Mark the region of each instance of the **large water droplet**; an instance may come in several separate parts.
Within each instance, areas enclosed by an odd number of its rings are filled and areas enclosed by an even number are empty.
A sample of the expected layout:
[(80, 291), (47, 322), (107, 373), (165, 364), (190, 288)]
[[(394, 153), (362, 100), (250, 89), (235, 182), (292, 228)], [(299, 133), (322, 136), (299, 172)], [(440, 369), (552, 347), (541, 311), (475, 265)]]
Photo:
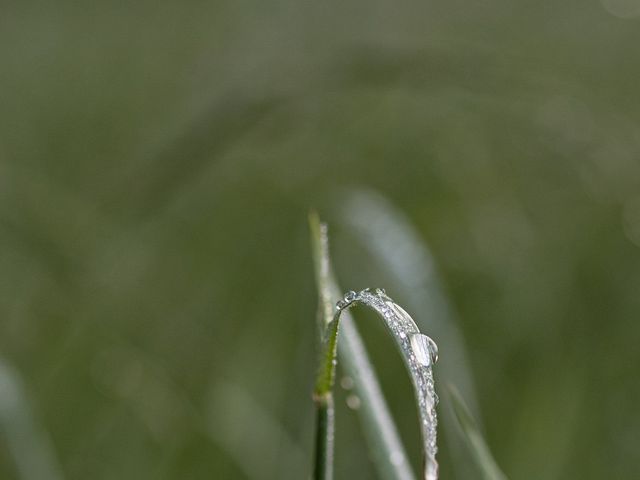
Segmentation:
[(427, 337), (428, 339), (432, 362), (435, 363), (437, 362), (439, 357), (438, 354), (438, 347), (434, 340), (429, 337)]
[(438, 478), (438, 465), (435, 461), (430, 459), (431, 460), (427, 460), (425, 467), (424, 476), (425, 480), (437, 480)]
[(410, 341), (412, 349), (419, 364), (426, 366), (430, 366), (432, 362), (432, 355), (430, 347), (430, 343), (431, 339), (426, 335), (419, 333), (410, 335)]

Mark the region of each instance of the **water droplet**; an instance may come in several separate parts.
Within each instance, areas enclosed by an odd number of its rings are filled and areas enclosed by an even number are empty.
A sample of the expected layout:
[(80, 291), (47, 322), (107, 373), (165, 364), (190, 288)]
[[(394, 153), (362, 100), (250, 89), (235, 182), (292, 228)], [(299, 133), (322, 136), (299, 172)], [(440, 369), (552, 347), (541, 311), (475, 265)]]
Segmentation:
[(436, 461), (435, 463), (435, 460), (430, 459), (426, 461), (425, 468), (424, 476), (425, 480), (437, 480), (438, 478), (438, 465)]
[(431, 355), (432, 362), (435, 364), (438, 360), (439, 356), (438, 355), (438, 347), (434, 340), (429, 337), (427, 337), (428, 339), (429, 347)]
[(411, 316), (402, 307), (395, 303), (389, 300), (387, 304), (398, 317), (399, 324), (409, 327), (413, 327), (416, 331), (418, 328)]
[(429, 410), (431, 410), (435, 405), (435, 399), (434, 397), (430, 395), (426, 395), (422, 400), (421, 398), (421, 405), (424, 409)]
[(345, 301), (341, 300), (339, 300), (336, 304), (336, 308), (337, 310), (341, 310), (345, 308), (347, 305)]
[(345, 294), (344, 299), (344, 301), (348, 303), (350, 303), (354, 301), (356, 297), (356, 293), (353, 291), (349, 291)]
[(386, 296), (386, 292), (385, 289), (381, 288), (376, 288), (375, 293), (379, 296)]
[(429, 342), (430, 338), (423, 334), (418, 333), (410, 335), (410, 341), (412, 349), (419, 364), (425, 366), (430, 366), (432, 362), (432, 358), (431, 351), (429, 346)]
[(348, 407), (353, 410), (357, 410), (359, 409), (361, 405), (361, 401), (359, 397), (355, 394), (351, 394), (346, 398), (346, 402)]

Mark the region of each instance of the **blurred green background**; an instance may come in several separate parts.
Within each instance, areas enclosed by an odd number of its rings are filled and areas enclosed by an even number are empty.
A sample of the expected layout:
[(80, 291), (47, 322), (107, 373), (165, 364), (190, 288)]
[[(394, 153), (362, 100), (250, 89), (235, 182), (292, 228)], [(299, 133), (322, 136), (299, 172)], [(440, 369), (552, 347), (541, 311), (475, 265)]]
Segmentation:
[[(344, 207), (353, 191), (384, 198), (402, 214), (431, 252), (446, 296), (463, 335), (477, 393), (479, 418), (498, 462), (512, 479), (635, 478), (639, 473), (640, 417), (640, 321), (640, 0), (547, 1), (301, 1), (24, 2), (3, 0), (0, 7), (0, 478), (11, 480), (308, 478), (314, 417), (310, 397), (315, 367), (315, 295), (306, 216), (315, 207), (331, 226), (333, 253), (344, 288), (382, 286), (402, 303), (402, 290), (362, 258), (362, 245), (355, 242)], [(375, 322), (360, 322), (408, 450), (418, 464), (416, 416), (399, 358)], [(339, 393), (337, 478), (375, 478), (356, 417)], [(440, 452), (443, 479), (463, 477), (445, 443)], [(442, 359), (449, 345), (439, 342)]]

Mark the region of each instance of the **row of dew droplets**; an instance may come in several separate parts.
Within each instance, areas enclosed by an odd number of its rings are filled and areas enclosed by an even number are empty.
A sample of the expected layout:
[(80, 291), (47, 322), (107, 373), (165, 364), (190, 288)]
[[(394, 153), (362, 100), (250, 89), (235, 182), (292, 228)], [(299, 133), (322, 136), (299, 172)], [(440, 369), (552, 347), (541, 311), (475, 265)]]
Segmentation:
[[(358, 293), (354, 291), (348, 291), (341, 300), (336, 303), (337, 315), (342, 311), (356, 304), (362, 303), (374, 309), (383, 319), (399, 346), (406, 363), (415, 388), (424, 444), (424, 480), (438, 480), (438, 465), (435, 457), (437, 450), (436, 438), (437, 420), (435, 408), (438, 402), (438, 397), (435, 391), (432, 370), (432, 366), (438, 359), (438, 349), (436, 343), (428, 336), (420, 333), (415, 323), (409, 314), (386, 295), (384, 289), (377, 289), (373, 292), (368, 288)], [(390, 460), (393, 464), (398, 461), (392, 453)]]

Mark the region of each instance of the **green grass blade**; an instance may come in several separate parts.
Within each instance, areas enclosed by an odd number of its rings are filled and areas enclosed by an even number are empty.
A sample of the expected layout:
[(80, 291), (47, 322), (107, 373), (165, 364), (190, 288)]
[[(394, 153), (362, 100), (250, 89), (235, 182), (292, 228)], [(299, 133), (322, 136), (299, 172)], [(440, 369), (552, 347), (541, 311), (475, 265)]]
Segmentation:
[(329, 323), (326, 329), (324, 336), (321, 354), (320, 365), (316, 380), (314, 395), (320, 397), (330, 394), (334, 386), (337, 358), (337, 347), (339, 320), (340, 319), (336, 318)]
[[(354, 380), (354, 390), (362, 401), (362, 406), (359, 410), (366, 439), (376, 468), (382, 478), (393, 480), (411, 480), (415, 479), (396, 428), (391, 416), (375, 373), (361, 338), (349, 312), (344, 312), (340, 324), (340, 341), (337, 345), (345, 371)], [(332, 270), (328, 249), (327, 227), (320, 220), (318, 214), (312, 213), (309, 217), (311, 240), (319, 299), (319, 324), (323, 332), (332, 322), (335, 303), (342, 297)], [(322, 448), (326, 447), (332, 450), (333, 440), (333, 415), (326, 417), (331, 423), (331, 428), (326, 428), (319, 420), (318, 429), (325, 428), (324, 432), (318, 432), (316, 447), (316, 472), (321, 468), (332, 470), (332, 465), (317, 465), (323, 461), (332, 462), (333, 456), (323, 454)], [(323, 392), (332, 381), (334, 373), (326, 374), (326, 369), (324, 379), (320, 373), (316, 385), (316, 392)], [(323, 353), (327, 353), (327, 335), (324, 335), (324, 343)], [(337, 335), (337, 322), (334, 331), (330, 327), (327, 333)], [(323, 361), (325, 368), (333, 368), (333, 361), (329, 364)], [(318, 407), (318, 420), (323, 419), (322, 413)]]
[(482, 475), (485, 480), (508, 480), (495, 461), (482, 435), (478, 429), (476, 423), (463, 400), (460, 394), (455, 387), (448, 385), (448, 391), (455, 416), (466, 440), (468, 446), (472, 454), (476, 461)]
[[(459, 328), (455, 313), (447, 297), (433, 257), (428, 246), (408, 217), (383, 196), (374, 191), (363, 189), (351, 189), (340, 197), (341, 226), (358, 248), (352, 255), (361, 255), (357, 260), (369, 266), (382, 283), (393, 285), (398, 298), (417, 314), (414, 318), (420, 330), (426, 331), (448, 352), (437, 364), (438, 377), (441, 381), (458, 385), (473, 415), (478, 415), (475, 387), (462, 334)], [(451, 408), (442, 408), (440, 414), (443, 433), (456, 474), (461, 478), (472, 478), (478, 475), (475, 465), (468, 461), (468, 452), (464, 441), (458, 433), (456, 420)]]
[(438, 402), (438, 398), (435, 392), (432, 368), (438, 357), (438, 348), (431, 338), (421, 333), (411, 316), (388, 296), (384, 290), (378, 289), (373, 292), (368, 288), (357, 293), (349, 291), (340, 304), (340, 310), (336, 315), (337, 319), (346, 309), (359, 304), (364, 305), (375, 311), (385, 324), (389, 332), (395, 341), (413, 384), (417, 408), (419, 415), (419, 422), (423, 443), (423, 479), (428, 480), (438, 480), (438, 464), (436, 459), (437, 445), (437, 414), (435, 408)]
[(324, 333), (325, 329), (333, 319), (334, 309), (336, 300), (335, 298), (339, 293), (335, 280), (333, 279), (328, 250), (328, 238), (327, 225), (321, 222), (319, 216), (316, 212), (311, 212), (309, 216), (309, 225), (311, 237), (311, 244), (313, 261), (319, 302), (318, 311), (318, 325), (321, 333)]
[(314, 264), (316, 272), (319, 304), (318, 313), (318, 325), (321, 335), (320, 358), (313, 396), (316, 412), (316, 429), (313, 480), (332, 480), (333, 472), (335, 418), (333, 396), (333, 388), (335, 376), (336, 365), (339, 318), (333, 319), (333, 307), (331, 301), (329, 259), (323, 247), (327, 240), (327, 227), (320, 222), (317, 214), (310, 214), (310, 224)]
[[(436, 268), (435, 261), (428, 247), (407, 217), (384, 197), (373, 191), (353, 189), (347, 192), (341, 200), (342, 224), (361, 246), (367, 257), (361, 260), (378, 269), (388, 284), (393, 284), (395, 289), (411, 309), (421, 314), (414, 318), (420, 329), (430, 331), (439, 344), (446, 346), (447, 355), (438, 363), (438, 375), (445, 383), (457, 385), (462, 393), (457, 398), (464, 398), (471, 417), (478, 415), (477, 397), (462, 335), (458, 327), (456, 316), (447, 298)], [(482, 467), (466, 461), (468, 457), (467, 439), (459, 435), (458, 424), (449, 396), (445, 394), (440, 416), (443, 420), (444, 432), (457, 475), (462, 478), (478, 477)], [(476, 426), (476, 431), (481, 432), (480, 428)]]
[(359, 250), (365, 253), (366, 257), (361, 259), (382, 275), (385, 283), (394, 286), (395, 295), (415, 313), (415, 320), (420, 330), (429, 331), (438, 344), (446, 346), (447, 355), (438, 363), (438, 376), (445, 381), (457, 385), (474, 415), (478, 412), (474, 383), (464, 341), (454, 312), (447, 297), (433, 257), (428, 246), (407, 216), (384, 197), (374, 191), (362, 189), (351, 189), (341, 200), (341, 226), (351, 234)]
[(316, 410), (316, 429), (313, 480), (333, 480), (334, 439), (334, 428), (335, 416), (333, 402), (333, 396), (329, 394), (319, 399), (315, 396)]

